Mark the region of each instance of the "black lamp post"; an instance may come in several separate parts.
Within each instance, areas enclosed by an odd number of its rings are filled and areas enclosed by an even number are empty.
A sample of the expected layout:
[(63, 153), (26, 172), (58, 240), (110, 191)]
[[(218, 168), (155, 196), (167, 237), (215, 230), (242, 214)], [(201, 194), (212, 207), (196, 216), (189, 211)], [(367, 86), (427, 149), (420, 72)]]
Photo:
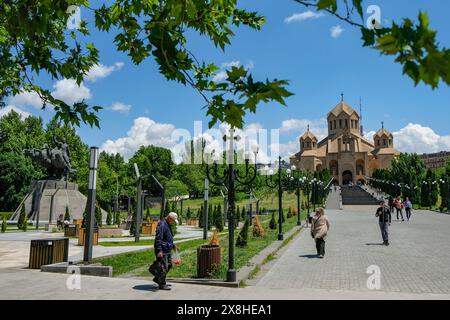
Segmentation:
[(313, 200), (312, 198), (313, 204), (313, 209), (314, 213), (316, 209), (317, 197), (317, 179), (315, 178), (313, 178), (311, 182), (312, 182), (312, 190)]
[[(228, 195), (228, 201), (229, 221), (228, 225), (229, 239), (229, 249), (227, 278), (227, 282), (236, 282), (236, 274), (234, 256), (234, 229), (235, 185), (235, 181), (245, 186), (249, 186), (255, 179), (257, 175), (257, 171), (256, 160), (254, 166), (250, 166), (248, 157), (245, 160), (245, 170), (244, 174), (241, 174), (238, 169), (234, 167), (234, 145), (235, 141), (239, 141), (240, 137), (235, 135), (235, 129), (231, 127), (229, 135), (230, 136), (224, 135), (224, 141), (229, 140), (228, 161), (228, 166), (223, 170), (222, 174), (219, 173), (217, 161), (215, 161), (212, 167), (207, 163), (206, 171), (209, 182), (217, 186), (221, 186), (227, 183)], [(253, 150), (255, 157), (259, 150), (256, 146)]]
[[(278, 173), (278, 177), (277, 179), (273, 179), (274, 174), (273, 170), (269, 170), (268, 174), (267, 174), (265, 182), (268, 187), (273, 189), (278, 188), (279, 213), (279, 227), (278, 240), (283, 240), (284, 236), (283, 237), (282, 225), (283, 211), (282, 204), (283, 188), (282, 170), (282, 166), (285, 162), (286, 161), (282, 160), (281, 156), (279, 156), (278, 161), (278, 170), (277, 175)], [(288, 174), (290, 171), (290, 169), (288, 169)]]
[(301, 212), (301, 192), (303, 187), (306, 180), (306, 177), (300, 177), (300, 172), (301, 171), (297, 170), (296, 166), (292, 166), (291, 169), (291, 178), (295, 183), (296, 187), (297, 205), (297, 211), (298, 215), (297, 224), (299, 227), (301, 224), (301, 216), (300, 218)]

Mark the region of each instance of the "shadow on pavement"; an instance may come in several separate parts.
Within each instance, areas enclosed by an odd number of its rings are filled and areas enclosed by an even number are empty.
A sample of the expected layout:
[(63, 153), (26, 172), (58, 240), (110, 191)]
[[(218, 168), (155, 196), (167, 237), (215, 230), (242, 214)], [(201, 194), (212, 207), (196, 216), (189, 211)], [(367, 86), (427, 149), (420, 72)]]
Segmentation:
[(298, 256), (302, 258), (315, 259), (319, 259), (319, 256), (316, 254), (310, 254), (308, 255), (304, 255)]
[(366, 243), (367, 246), (374, 246), (379, 245), (377, 246), (382, 246), (385, 244), (383, 243)]
[(148, 291), (157, 292), (158, 290), (158, 285), (152, 285), (148, 284), (150, 285), (137, 285), (132, 288), (136, 290)]

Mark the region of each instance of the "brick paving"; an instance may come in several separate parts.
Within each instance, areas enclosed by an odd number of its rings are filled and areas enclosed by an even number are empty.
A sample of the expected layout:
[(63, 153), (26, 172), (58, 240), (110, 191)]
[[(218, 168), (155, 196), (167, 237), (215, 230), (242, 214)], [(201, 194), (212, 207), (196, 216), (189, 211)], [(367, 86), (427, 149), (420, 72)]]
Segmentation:
[(292, 288), (338, 290), (368, 292), (367, 280), (370, 275), (366, 273), (368, 266), (377, 265), (381, 272), (381, 287), (379, 291), (421, 294), (450, 294), (450, 216), (426, 211), (414, 210), (412, 221), (399, 222), (394, 219), (390, 229), (390, 239), (391, 245), (387, 247), (380, 245), (382, 241), (377, 219), (373, 217), (376, 207), (367, 206), (353, 207), (348, 206), (341, 210), (326, 210), (332, 226), (327, 240), (325, 259), (316, 259), (315, 254), (315, 246), (308, 229), (304, 230), (288, 247), (267, 272), (262, 275), (255, 285), (261, 288)]

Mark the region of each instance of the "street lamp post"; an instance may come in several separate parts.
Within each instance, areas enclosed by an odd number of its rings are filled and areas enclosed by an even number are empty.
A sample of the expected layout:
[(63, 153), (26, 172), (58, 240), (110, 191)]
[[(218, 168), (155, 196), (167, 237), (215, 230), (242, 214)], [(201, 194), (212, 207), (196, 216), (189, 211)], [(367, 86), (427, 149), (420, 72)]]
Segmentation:
[(298, 215), (297, 220), (297, 225), (300, 226), (301, 224), (301, 216), (300, 218), (301, 212), (301, 191), (304, 184), (306, 180), (306, 177), (299, 177), (299, 176), (295, 174), (295, 172), (299, 172), (296, 167), (297, 166), (293, 166), (291, 167), (291, 171), (292, 177), (291, 175), (291, 180), (294, 180), (296, 185), (297, 207), (297, 211)]
[(317, 193), (317, 180), (318, 179), (314, 178), (312, 180), (312, 187), (313, 203), (313, 207), (314, 213), (316, 209)]
[[(243, 185), (250, 185), (255, 179), (257, 175), (257, 167), (255, 162), (254, 167), (249, 165), (249, 159), (245, 158), (245, 173), (241, 174), (238, 168), (234, 167), (235, 158), (234, 160), (234, 147), (235, 141), (239, 141), (240, 137), (235, 135), (235, 129), (231, 128), (229, 131), (229, 136), (224, 135), (223, 139), (229, 141), (228, 160), (228, 166), (224, 169), (222, 174), (219, 174), (217, 161), (214, 161), (213, 166), (209, 166), (208, 161), (207, 164), (206, 171), (209, 182), (215, 185), (220, 186), (227, 184), (228, 194), (228, 201), (229, 221), (228, 225), (229, 241), (228, 269), (226, 282), (236, 282), (236, 274), (234, 256), (234, 231), (235, 189), (235, 181)], [(252, 150), (257, 153), (259, 149)]]
[(203, 222), (203, 239), (205, 240), (207, 239), (208, 225), (209, 220), (208, 219), (208, 213), (209, 215), (208, 208), (208, 196), (209, 184), (209, 180), (206, 178), (205, 177), (204, 184), (204, 203)]
[(139, 242), (140, 234), (140, 225), (142, 210), (142, 178), (143, 178), (140, 174), (139, 169), (137, 163), (134, 163), (134, 168), (137, 180), (137, 186), (136, 207), (136, 218), (134, 222), (135, 224), (135, 228), (134, 232), (135, 238), (135, 242)]
[(278, 192), (279, 212), (279, 217), (278, 221), (279, 227), (278, 240), (283, 240), (284, 236), (283, 237), (282, 224), (283, 213), (282, 204), (282, 195), (283, 191), (282, 188), (282, 165), (284, 162), (281, 158), (281, 156), (279, 156), (278, 161), (278, 177), (275, 181), (273, 178), (273, 170), (270, 170), (265, 182), (268, 187), (273, 189), (278, 188)]
[(155, 181), (161, 190), (162, 195), (161, 206), (160, 215), (160, 219), (162, 219), (164, 218), (165, 204), (165, 188), (153, 174), (152, 177), (154, 181)]
[(96, 191), (97, 170), (98, 162), (98, 147), (91, 147), (90, 150), (89, 175), (89, 186), (87, 204), (86, 210), (88, 214), (87, 213), (86, 229), (85, 234), (84, 253), (84, 257), (83, 261), (88, 262), (92, 262), (93, 242), (94, 223), (95, 217)]

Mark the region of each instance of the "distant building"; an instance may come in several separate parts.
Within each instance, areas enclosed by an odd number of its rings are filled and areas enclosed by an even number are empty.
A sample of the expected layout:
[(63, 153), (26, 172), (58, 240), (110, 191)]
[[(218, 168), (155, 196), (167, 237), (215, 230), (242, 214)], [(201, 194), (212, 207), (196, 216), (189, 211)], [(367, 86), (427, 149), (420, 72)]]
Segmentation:
[(342, 101), (328, 113), (328, 136), (320, 142), (308, 128), (306, 133), (300, 137), (300, 152), (290, 157), (290, 164), (302, 170), (318, 171), (325, 168), (329, 169), (336, 183), (340, 185), (345, 185), (350, 183), (365, 182), (366, 176), (372, 176), (374, 170), (384, 168), (390, 168), (392, 160), (400, 155), (400, 152), (395, 149), (393, 135), (383, 127), (373, 136), (373, 141), (369, 141), (361, 134), (362, 130), (360, 120), (360, 115), (356, 111), (343, 101)]
[(450, 159), (450, 152), (448, 151), (441, 151), (441, 152), (429, 154), (424, 154), (420, 155), (427, 169), (434, 169), (438, 168), (445, 167), (447, 163)]

